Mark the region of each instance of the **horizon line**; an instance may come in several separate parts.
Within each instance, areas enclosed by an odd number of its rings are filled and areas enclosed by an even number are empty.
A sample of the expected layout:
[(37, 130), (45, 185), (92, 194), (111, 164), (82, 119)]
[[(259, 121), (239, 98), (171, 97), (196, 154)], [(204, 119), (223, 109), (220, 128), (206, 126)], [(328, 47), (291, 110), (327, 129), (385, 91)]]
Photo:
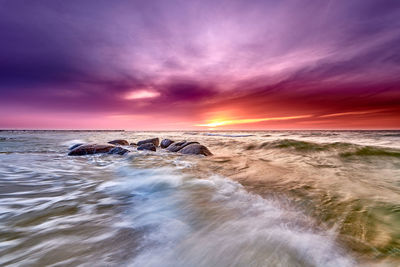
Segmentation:
[(396, 128), (390, 129), (391, 128), (373, 129), (360, 128), (348, 129), (343, 129), (337, 128), (335, 129), (332, 128), (328, 129), (253, 129), (255, 130), (249, 129), (213, 129), (205, 130), (207, 129), (199, 130), (184, 129), (176, 130), (137, 130), (115, 129), (0, 129), (0, 133), (2, 131), (82, 131), (82, 132), (86, 131), (90, 131), (117, 132), (133, 132), (137, 131), (146, 132), (177, 132), (181, 131), (198, 132), (206, 132), (210, 131), (214, 132), (223, 131), (247, 131), (251, 132), (260, 131), (400, 131), (400, 128)]

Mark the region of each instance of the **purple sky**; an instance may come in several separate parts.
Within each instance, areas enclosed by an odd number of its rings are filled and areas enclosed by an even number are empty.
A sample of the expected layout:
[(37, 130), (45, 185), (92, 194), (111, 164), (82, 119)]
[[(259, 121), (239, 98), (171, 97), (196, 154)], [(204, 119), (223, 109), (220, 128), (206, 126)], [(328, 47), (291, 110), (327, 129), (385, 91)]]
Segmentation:
[(255, 1), (189, 1), (68, 0), (27, 1), (17, 0), (0, 0), (0, 128), (157, 129), (204, 129), (204, 125), (222, 122), (221, 127), (236, 129), (373, 128), (400, 128), (400, 0), (361, 0), (311, 1), (307, 0)]

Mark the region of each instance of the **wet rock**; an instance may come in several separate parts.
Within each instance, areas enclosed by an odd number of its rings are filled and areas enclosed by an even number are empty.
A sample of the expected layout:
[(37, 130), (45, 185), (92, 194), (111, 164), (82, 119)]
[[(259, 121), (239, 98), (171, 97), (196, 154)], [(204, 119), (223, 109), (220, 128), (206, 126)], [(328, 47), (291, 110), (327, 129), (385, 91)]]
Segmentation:
[(130, 151), (126, 149), (121, 147), (115, 147), (109, 151), (108, 154), (114, 154), (123, 155), (129, 152)]
[(137, 146), (137, 143), (130, 143), (130, 146)]
[(181, 150), (183, 148), (191, 144), (198, 144), (198, 142), (190, 142), (186, 141), (182, 141), (180, 142), (174, 143), (170, 145), (167, 149), (168, 151), (173, 152), (177, 152)]
[(159, 138), (150, 138), (152, 139), (148, 139), (140, 141), (136, 144), (139, 146), (143, 145), (141, 144), (152, 143), (155, 147), (159, 146)]
[(108, 142), (109, 144), (120, 145), (129, 145), (129, 142), (125, 140), (121, 139), (116, 139), (118, 140), (115, 140)]
[(161, 142), (161, 148), (166, 148), (172, 144), (173, 143), (175, 142), (169, 139), (163, 139)]
[(68, 154), (68, 155), (73, 156), (84, 155), (102, 153), (107, 153), (116, 147), (113, 145), (107, 145), (91, 144), (87, 144), (85, 145), (81, 145), (71, 150)]
[(156, 151), (156, 148), (154, 144), (152, 143), (146, 143), (139, 145), (137, 148), (137, 150), (143, 150)]
[(75, 144), (70, 147), (69, 146), (69, 150), (72, 150), (84, 144), (80, 143), (77, 143), (79, 144)]
[(200, 155), (209, 156), (213, 155), (208, 149), (208, 148), (203, 145), (197, 144), (190, 144), (181, 149), (179, 152), (183, 154), (189, 154)]

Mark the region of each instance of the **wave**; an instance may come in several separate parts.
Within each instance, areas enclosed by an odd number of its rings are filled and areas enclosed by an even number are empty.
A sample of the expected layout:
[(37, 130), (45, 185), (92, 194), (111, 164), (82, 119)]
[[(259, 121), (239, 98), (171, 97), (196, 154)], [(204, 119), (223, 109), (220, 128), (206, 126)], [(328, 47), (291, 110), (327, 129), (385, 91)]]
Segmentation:
[(321, 143), (308, 142), (306, 141), (291, 139), (280, 139), (282, 140), (277, 140), (269, 142), (264, 142), (260, 145), (256, 145), (252, 144), (245, 146), (246, 150), (259, 149), (268, 149), (272, 148), (293, 149), (299, 151), (325, 151), (334, 148), (345, 148), (353, 146), (355, 144), (338, 142), (325, 144)]
[(0, 137), (0, 142), (5, 141), (12, 140), (16, 140), (16, 138), (10, 137)]
[(224, 134), (210, 133), (206, 133), (203, 135), (210, 136), (214, 136), (229, 137), (248, 137), (253, 136), (255, 135), (249, 134)]
[(356, 149), (356, 151), (348, 152), (344, 152), (339, 155), (343, 157), (358, 156), (376, 156), (389, 157), (393, 157), (400, 158), (400, 151), (392, 149), (379, 148), (377, 147), (376, 147), (367, 146)]
[(301, 137), (324, 137), (337, 136), (339, 135), (338, 133), (334, 133), (328, 132), (330, 133), (324, 132), (312, 132), (310, 133), (301, 135)]
[(392, 133), (390, 134), (384, 134), (380, 136), (389, 137), (400, 137), (400, 133)]
[(269, 200), (248, 192), (241, 184), (217, 175), (212, 175), (206, 179), (200, 179), (185, 175), (172, 169), (135, 169), (127, 165), (117, 169), (120, 179), (102, 184), (101, 190), (118, 195), (125, 194), (132, 196), (131, 210), (125, 214), (131, 217), (131, 226), (139, 231), (148, 231), (141, 245), (141, 250), (131, 266), (244, 266), (251, 262), (258, 266), (264, 265), (266, 260), (275, 266), (296, 265), (339, 266), (350, 266), (355, 264), (336, 243), (334, 233), (314, 229), (312, 219), (299, 212), (285, 209), (278, 200)]
[(311, 152), (320, 152), (327, 151), (338, 152), (340, 157), (362, 156), (360, 157), (370, 156), (393, 157), (400, 157), (400, 150), (395, 149), (391, 148), (370, 146), (364, 146), (352, 143), (339, 142), (329, 143), (318, 143), (292, 139), (283, 139), (269, 142), (265, 142), (260, 145), (250, 144), (245, 146), (245, 150), (266, 149), (291, 149), (300, 152), (310, 153)]
[(83, 140), (77, 139), (72, 139), (74, 140), (69, 140), (61, 143), (62, 146), (65, 146), (70, 147), (77, 144), (87, 143)]
[(214, 133), (209, 133), (191, 132), (185, 132), (182, 134), (187, 135), (196, 135), (213, 136), (230, 137), (247, 137), (254, 136), (256, 135), (250, 134), (232, 134)]

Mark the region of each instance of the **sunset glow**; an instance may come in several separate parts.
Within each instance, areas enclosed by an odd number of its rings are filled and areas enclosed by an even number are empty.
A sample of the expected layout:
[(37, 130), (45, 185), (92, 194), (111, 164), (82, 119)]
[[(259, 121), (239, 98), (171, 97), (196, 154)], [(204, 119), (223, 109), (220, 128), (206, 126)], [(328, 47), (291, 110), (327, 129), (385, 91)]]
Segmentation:
[(228, 125), (241, 124), (255, 123), (260, 122), (269, 121), (290, 120), (294, 119), (307, 118), (312, 116), (310, 115), (303, 115), (301, 116), (282, 117), (272, 118), (266, 118), (250, 119), (246, 119), (226, 120), (213, 120), (209, 123), (203, 124), (198, 124), (194, 126), (209, 127), (216, 127)]
[[(12, 1), (6, 0), (0, 9), (0, 23), (2, 31), (0, 50), (0, 128), (81, 129), (171, 130), (202, 129), (209, 127), (227, 129), (400, 129), (400, 109), (399, 16), (398, 1), (354, 0), (350, 1), (312, 1), (305, 4), (292, 0), (274, 1), (269, 0), (248, 2), (244, 0), (222, 1), (203, 0), (195, 4), (191, 1), (138, 1), (116, 0), (115, 4), (104, 2), (84, 1), (78, 5), (64, 1), (34, 1), (28, 4), (18, 0)], [(25, 19), (22, 23), (15, 14)]]

